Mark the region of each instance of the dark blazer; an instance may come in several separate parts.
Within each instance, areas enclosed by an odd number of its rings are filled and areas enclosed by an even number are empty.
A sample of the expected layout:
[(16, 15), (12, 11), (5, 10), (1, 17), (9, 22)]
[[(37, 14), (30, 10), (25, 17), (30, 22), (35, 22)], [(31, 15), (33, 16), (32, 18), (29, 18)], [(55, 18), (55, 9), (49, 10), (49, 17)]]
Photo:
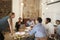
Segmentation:
[(18, 23), (20, 22), (16, 22), (15, 27), (18, 28), (19, 28), (21, 24)]
[(4, 40), (4, 36), (1, 32), (0, 30), (0, 40)]

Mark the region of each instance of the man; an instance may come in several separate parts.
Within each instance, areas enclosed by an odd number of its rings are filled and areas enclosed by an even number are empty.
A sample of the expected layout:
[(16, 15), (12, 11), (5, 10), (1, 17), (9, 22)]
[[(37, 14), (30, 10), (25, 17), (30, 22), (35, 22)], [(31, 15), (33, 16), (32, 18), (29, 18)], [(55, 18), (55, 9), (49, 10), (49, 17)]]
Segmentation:
[(51, 19), (50, 18), (46, 18), (46, 28), (48, 36), (49, 39), (47, 40), (54, 40), (52, 39), (51, 39), (54, 34), (54, 27), (52, 23), (51, 24)]
[(45, 29), (42, 23), (42, 18), (38, 17), (37, 20), (38, 22), (29, 33), (29, 35), (35, 35), (35, 40), (47, 40), (47, 37)]
[(8, 28), (10, 29), (11, 34), (13, 34), (13, 24), (12, 20), (15, 16), (15, 13), (11, 12), (9, 15), (1, 19), (0, 18), (0, 40), (2, 39), (3, 40), (4, 40), (4, 36), (2, 32), (5, 32), (5, 29)]
[(56, 30), (58, 40), (60, 40), (60, 20), (56, 20), (57, 27)]

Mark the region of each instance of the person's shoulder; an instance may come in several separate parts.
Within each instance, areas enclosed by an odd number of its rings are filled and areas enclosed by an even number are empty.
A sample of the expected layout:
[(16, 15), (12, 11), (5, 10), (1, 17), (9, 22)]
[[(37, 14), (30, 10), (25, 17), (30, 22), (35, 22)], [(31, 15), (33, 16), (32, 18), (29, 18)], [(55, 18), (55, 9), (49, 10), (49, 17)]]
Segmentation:
[(49, 24), (53, 25), (53, 23), (51, 21)]
[(8, 19), (10, 17), (8, 16), (4, 17), (4, 18)]
[(30, 21), (33, 22), (35, 21)]
[(29, 23), (29, 21), (26, 22)]
[(60, 27), (60, 25), (57, 26)]
[(5, 16), (8, 17), (9, 19), (9, 16)]
[(53, 23), (49, 23), (46, 25), (52, 25), (53, 27)]
[(5, 20), (9, 18), (9, 16), (6, 16), (1, 19), (1, 20)]
[(58, 26), (60, 26), (59, 24)]
[(36, 28), (41, 25), (39, 24), (37, 24), (33, 27)]
[(37, 24), (35, 25), (34, 26), (33, 28), (37, 28)]

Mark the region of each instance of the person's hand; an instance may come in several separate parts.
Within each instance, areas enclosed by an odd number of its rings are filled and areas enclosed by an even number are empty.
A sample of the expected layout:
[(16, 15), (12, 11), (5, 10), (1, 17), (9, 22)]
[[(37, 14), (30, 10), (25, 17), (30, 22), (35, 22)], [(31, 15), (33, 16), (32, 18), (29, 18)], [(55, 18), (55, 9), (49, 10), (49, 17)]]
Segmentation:
[(27, 37), (29, 37), (29, 34), (27, 33), (24, 35)]
[(11, 36), (12, 35), (16, 32), (12, 31), (14, 32), (11, 32)]
[(11, 33), (12, 36), (14, 33)]
[(9, 33), (11, 34), (9, 36), (13, 38), (14, 37), (13, 33)]

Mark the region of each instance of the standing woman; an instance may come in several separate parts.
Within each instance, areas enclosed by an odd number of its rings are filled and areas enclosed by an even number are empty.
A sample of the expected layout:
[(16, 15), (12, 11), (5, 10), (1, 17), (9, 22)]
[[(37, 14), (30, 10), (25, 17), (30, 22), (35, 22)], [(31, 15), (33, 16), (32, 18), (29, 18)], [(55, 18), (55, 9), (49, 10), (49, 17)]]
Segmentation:
[(10, 14), (9, 12), (9, 15), (1, 19), (0, 20), (0, 40), (4, 40), (4, 36), (2, 32), (5, 32), (6, 28), (9, 28), (12, 35), (13, 33), (13, 24), (12, 20), (15, 16), (15, 13), (11, 12)]

